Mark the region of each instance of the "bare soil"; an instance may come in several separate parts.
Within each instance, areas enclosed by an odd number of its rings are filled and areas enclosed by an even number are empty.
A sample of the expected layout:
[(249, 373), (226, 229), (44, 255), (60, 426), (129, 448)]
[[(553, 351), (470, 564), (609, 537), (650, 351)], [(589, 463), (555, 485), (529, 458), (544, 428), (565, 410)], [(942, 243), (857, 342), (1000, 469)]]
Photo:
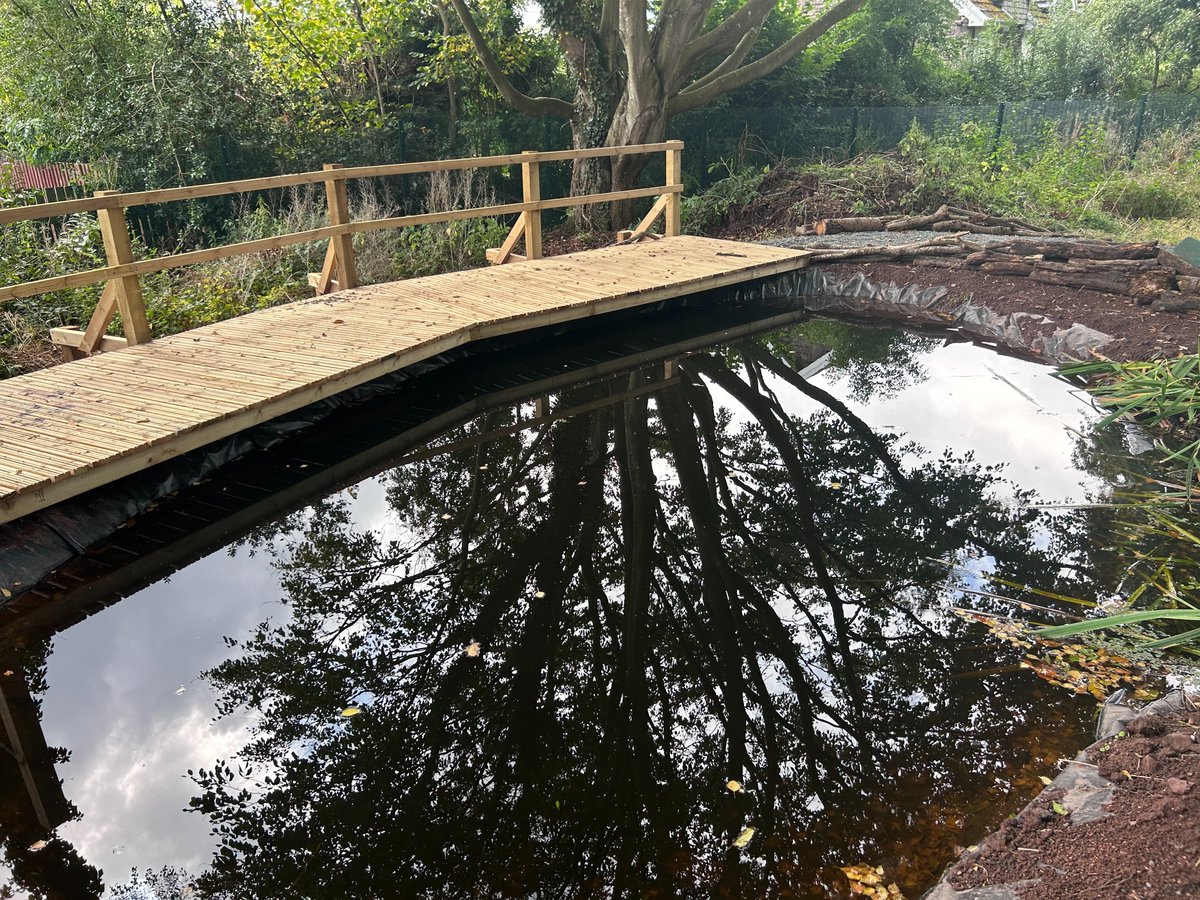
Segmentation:
[(1126, 736), (1103, 740), (1087, 750), (1087, 758), (1114, 787), (1114, 794), (1104, 808), (1108, 815), (1085, 822), (1072, 822), (1073, 813), (1063, 814), (1063, 791), (1047, 791), (949, 872), (951, 886), (956, 890), (1010, 884), (1022, 900), (1066, 900), (1070, 898), (1120, 898), (1124, 900), (1157, 900), (1161, 898), (1200, 897), (1200, 742), (1200, 714), (1187, 717), (1150, 717), (1135, 720)]
[(825, 267), (831, 275), (847, 278), (860, 271), (875, 282), (894, 281), (899, 284), (945, 285), (951, 292), (937, 305), (952, 309), (968, 298), (1001, 314), (1023, 311), (1047, 317), (1051, 323), (1023, 320), (1021, 327), (1031, 337), (1080, 323), (1112, 336), (1115, 340), (1103, 348), (1104, 356), (1121, 361), (1148, 360), (1196, 351), (1200, 333), (1200, 312), (1154, 312), (1137, 304), (1129, 297), (1090, 290), (1069, 288), (1039, 283), (1026, 278), (990, 274), (970, 269), (949, 269), (890, 263), (845, 263)]

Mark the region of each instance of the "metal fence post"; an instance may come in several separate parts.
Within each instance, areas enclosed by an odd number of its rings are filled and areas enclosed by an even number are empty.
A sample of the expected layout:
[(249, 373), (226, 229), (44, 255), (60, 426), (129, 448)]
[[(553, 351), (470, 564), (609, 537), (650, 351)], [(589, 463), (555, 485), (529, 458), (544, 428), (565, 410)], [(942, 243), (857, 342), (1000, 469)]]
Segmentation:
[(1147, 105), (1148, 95), (1143, 93), (1140, 98), (1135, 128), (1135, 133), (1130, 154), (1131, 161), (1135, 158), (1140, 146), (1143, 134), (1145, 114)]
[(1001, 139), (1004, 125), (1007, 105), (1005, 102), (999, 102), (997, 109), (997, 113), (996, 122), (991, 151), (991, 156), (997, 153)]

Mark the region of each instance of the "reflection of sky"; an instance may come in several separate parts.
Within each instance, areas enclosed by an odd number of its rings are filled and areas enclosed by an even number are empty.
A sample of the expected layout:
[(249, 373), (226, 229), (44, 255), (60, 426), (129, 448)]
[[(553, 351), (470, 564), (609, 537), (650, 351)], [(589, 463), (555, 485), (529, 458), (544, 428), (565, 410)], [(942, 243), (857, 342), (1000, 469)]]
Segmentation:
[[(244, 637), (263, 619), (280, 615), (278, 584), (266, 554), (213, 555), (57, 636), (48, 664), (49, 689), (43, 703), (43, 725), (49, 745), (70, 748), (73, 759), (59, 768), (67, 797), (79, 807), (84, 818), (60, 829), (89, 862), (103, 869), (110, 889), (127, 878), (130, 868), (157, 869), (169, 864), (196, 873), (204, 868), (212, 843), (204, 816), (181, 813), (193, 791), (185, 772), (230, 756), (243, 744), (245, 721), (226, 720), (213, 724), (213, 697), (197, 676), (228, 656), (222, 636)], [(959, 454), (972, 450), (983, 464), (1007, 462), (1006, 477), (1050, 500), (1082, 499), (1091, 482), (1072, 463), (1075, 434), (1096, 414), (1045, 368), (958, 343), (937, 349), (920, 360), (930, 377), (887, 400), (848, 404), (876, 429), (899, 431), (936, 454), (947, 448)], [(403, 527), (388, 506), (382, 480), (371, 480), (355, 489), (354, 511), (359, 527), (380, 529), (385, 537), (400, 537)], [(818, 405), (775, 378), (770, 385), (791, 413), (817, 412)], [(826, 372), (813, 380), (843, 399), (847, 391), (834, 375)], [(659, 477), (673, 477), (656, 465)]]
[[(1002, 474), (1022, 488), (1035, 490), (1046, 502), (1084, 501), (1088, 489), (1097, 489), (1100, 483), (1076, 467), (1072, 459), (1078, 433), (1100, 417), (1084, 396), (1053, 376), (1046, 366), (999, 355), (965, 342), (939, 347), (919, 359), (929, 378), (898, 392), (893, 398), (862, 403), (849, 397), (839, 373), (829, 370), (814, 377), (811, 381), (841, 400), (874, 429), (901, 435), (935, 454), (946, 448), (958, 455), (971, 451), (983, 465), (1006, 464)], [(766, 379), (790, 414), (808, 415), (824, 407), (768, 373)], [(749, 415), (739, 411), (738, 420), (749, 421)], [(914, 458), (902, 461), (907, 467), (919, 461)]]
[(70, 748), (72, 761), (57, 768), (67, 797), (79, 807), (84, 819), (61, 826), (59, 831), (92, 864), (103, 869), (109, 887), (127, 878), (130, 867), (157, 869), (167, 864), (202, 870), (212, 845), (205, 817), (180, 812), (194, 792), (185, 772), (231, 755), (244, 743), (244, 720), (226, 719), (214, 725), (213, 695), (197, 675), (227, 657), (222, 635), (242, 636), (267, 617), (279, 615), (277, 579), (265, 559), (218, 552), (57, 636), (48, 663), (49, 690), (43, 700), (43, 728), (49, 745)]

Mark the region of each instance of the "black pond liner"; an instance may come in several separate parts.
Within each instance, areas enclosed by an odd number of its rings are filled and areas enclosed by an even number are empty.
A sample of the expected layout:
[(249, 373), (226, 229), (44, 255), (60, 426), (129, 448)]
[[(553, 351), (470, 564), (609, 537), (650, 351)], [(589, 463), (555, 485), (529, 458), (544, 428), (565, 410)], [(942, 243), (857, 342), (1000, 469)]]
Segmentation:
[[(1112, 339), (1082, 324), (1025, 342), (1017, 323), (1024, 313), (1002, 316), (967, 301), (951, 314), (931, 308), (948, 294), (945, 286), (874, 284), (860, 273), (848, 279), (832, 279), (817, 266), (751, 282), (601, 316), (468, 344), (187, 453), (0, 527), (0, 610), (10, 622), (29, 608), (68, 593), (91, 598), (73, 605), (110, 602), (219, 547), (258, 524), (382, 471), (402, 452), (488, 408), (516, 402), (593, 377), (609, 375), (737, 336), (772, 329), (812, 314), (861, 318), (951, 331), (1056, 363), (1078, 358)], [(158, 558), (138, 577), (114, 577), (124, 560)], [(208, 532), (238, 507), (258, 509), (258, 518)], [(132, 530), (123, 527), (171, 497), (174, 501), (155, 513), (172, 521), (152, 521)], [(125, 529), (114, 558), (102, 560), (92, 550)], [(216, 481), (207, 501), (193, 498), (196, 486)], [(190, 548), (173, 555), (159, 550), (182, 543)], [(201, 533), (210, 539), (178, 540)]]

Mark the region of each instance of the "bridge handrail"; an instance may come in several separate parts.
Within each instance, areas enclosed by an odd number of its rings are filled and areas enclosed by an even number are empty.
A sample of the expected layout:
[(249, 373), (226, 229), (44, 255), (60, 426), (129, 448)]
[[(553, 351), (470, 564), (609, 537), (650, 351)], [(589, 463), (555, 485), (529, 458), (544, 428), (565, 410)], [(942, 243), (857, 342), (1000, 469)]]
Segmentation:
[[(55, 329), (54, 338), (70, 350), (88, 353), (100, 348), (108, 324), (119, 308), (126, 334), (124, 343), (137, 344), (151, 339), (137, 277), (159, 271), (329, 239), (330, 246), (322, 272), (312, 278), (318, 294), (358, 285), (351, 236), (358, 233), (467, 219), (519, 214), (518, 221), (502, 247), (488, 254), (493, 263), (541, 256), (541, 211), (647, 197), (659, 198), (650, 213), (629, 235), (642, 237), (659, 214), (666, 214), (666, 234), (679, 234), (682, 140), (649, 144), (556, 151), (527, 151), (523, 153), (347, 168), (333, 163), (318, 171), (136, 192), (99, 191), (94, 197), (0, 209), (0, 225), (88, 212), (97, 212), (109, 265), (105, 267), (0, 287), (0, 303), (51, 292), (108, 282), (87, 330)], [(331, 225), (272, 237), (135, 261), (124, 212), (126, 208), (321, 183), (325, 184)], [(355, 179), (516, 165), (522, 165), (524, 197), (521, 202), (351, 222), (345, 182)], [(664, 152), (667, 163), (666, 183), (662, 186), (547, 199), (541, 199), (539, 163), (651, 153)], [(525, 258), (512, 253), (518, 238), (525, 237)]]

